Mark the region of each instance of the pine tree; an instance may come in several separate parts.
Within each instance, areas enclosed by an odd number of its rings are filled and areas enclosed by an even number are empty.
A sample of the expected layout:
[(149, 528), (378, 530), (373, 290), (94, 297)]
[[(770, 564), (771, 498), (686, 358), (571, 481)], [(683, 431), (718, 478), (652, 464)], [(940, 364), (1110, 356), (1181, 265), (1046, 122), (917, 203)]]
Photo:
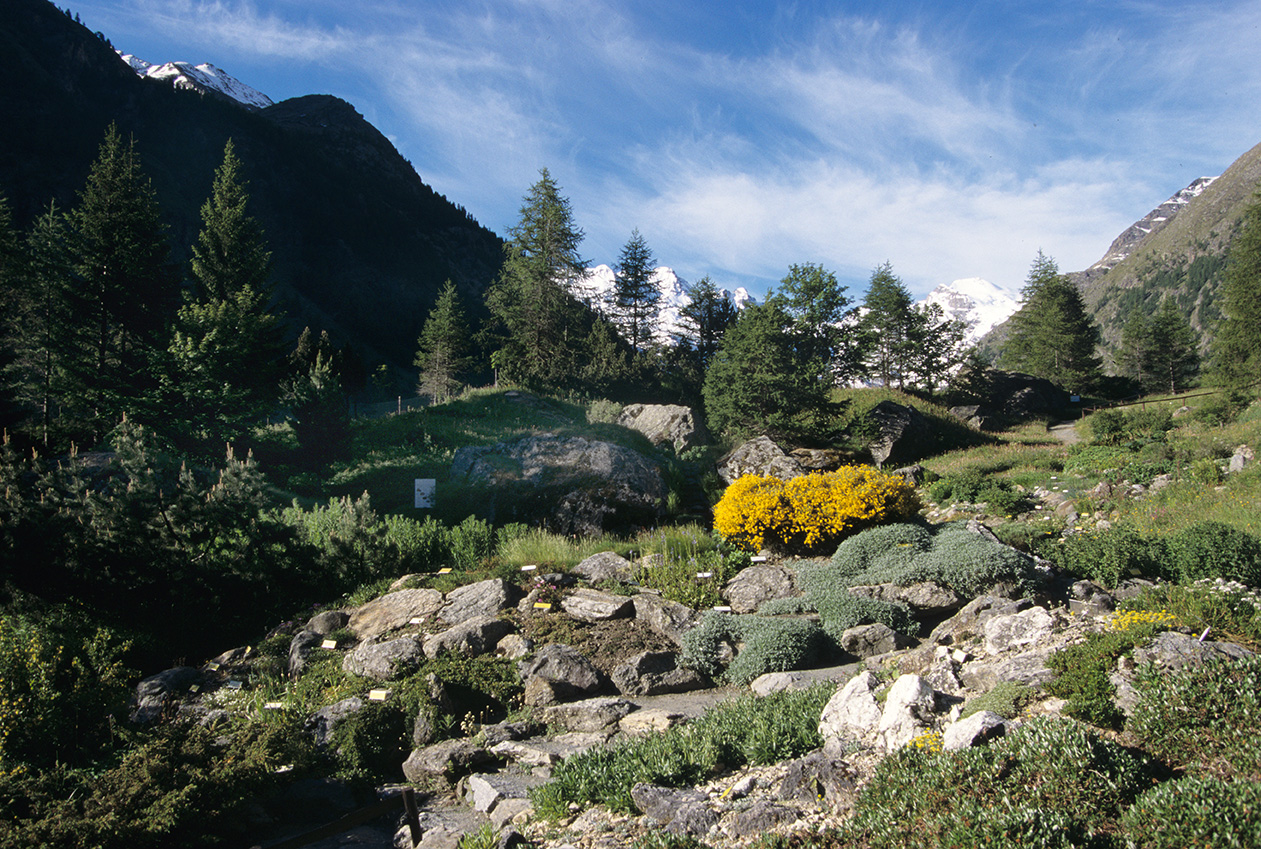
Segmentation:
[(134, 141), (124, 144), (115, 125), (111, 124), (88, 176), (87, 183), (71, 216), (74, 251), (74, 270), (80, 282), (74, 314), (83, 323), (88, 346), (71, 374), (97, 437), (128, 412), (150, 419), (158, 419), (157, 402), (158, 373), (167, 345), (168, 324), (174, 310), (177, 288), (164, 227), (150, 181), (142, 173)]
[(1079, 290), (1067, 279), (1060, 274), (1054, 260), (1039, 252), (1033, 263), (1022, 294), (1022, 306), (1010, 319), (1010, 334), (1000, 356), (1000, 365), (1049, 380), (1070, 390), (1089, 391), (1101, 380), (1101, 362), (1093, 353), (1099, 339), (1098, 329), (1088, 318)]
[(1218, 327), (1213, 349), (1213, 369), (1215, 382), (1233, 389), (1240, 389), (1256, 382), (1261, 371), (1261, 192), (1244, 213), (1240, 232), (1231, 243), (1222, 294), (1222, 320)]
[(419, 338), (414, 364), (421, 369), (419, 391), (432, 397), (436, 403), (445, 403), (461, 385), (461, 378), (469, 366), (470, 336), (454, 283), (448, 280), (426, 320)]
[(909, 291), (898, 277), (893, 274), (891, 264), (886, 262), (874, 270), (862, 305), (864, 312), (858, 323), (858, 331), (862, 340), (864, 372), (884, 386), (904, 388), (911, 376), (918, 341), (916, 337), (919, 323)]
[(817, 264), (791, 265), (789, 274), (781, 280), (779, 289), (769, 294), (768, 300), (776, 299), (791, 319), (791, 330), (801, 357), (815, 362), (822, 373), (827, 374), (831, 382), (843, 381), (855, 372), (854, 351), (847, 346), (843, 324), (850, 315), (849, 300), (834, 274)]
[(586, 312), (570, 293), (574, 281), (584, 272), (586, 263), (577, 252), (584, 233), (574, 224), (570, 202), (560, 195), (558, 187), (545, 167), (525, 198), (518, 223), (510, 229), (505, 262), (499, 278), (488, 290), (486, 300), (492, 319), (488, 342), (499, 347), (494, 360), (505, 378), (544, 388), (556, 388), (573, 379), (580, 359), (580, 343), (589, 331), (582, 326)]
[(627, 333), (632, 349), (637, 352), (643, 350), (653, 339), (656, 324), (657, 308), (661, 295), (653, 279), (655, 259), (642, 236), (636, 228), (621, 251), (615, 276), (614, 301), (614, 310), (620, 324)]
[(209, 442), (215, 454), (222, 452), (222, 444), (273, 407), (279, 399), (283, 345), (282, 329), (278, 319), (268, 311), (270, 259), (261, 228), (247, 212), (248, 190), (241, 177), (241, 165), (230, 140), (225, 147), (224, 161), (215, 174), (212, 194), (201, 208), (202, 225), (189, 267), (196, 291), (179, 310), (169, 351), (171, 363), (166, 383), (172, 419), (193, 438)]

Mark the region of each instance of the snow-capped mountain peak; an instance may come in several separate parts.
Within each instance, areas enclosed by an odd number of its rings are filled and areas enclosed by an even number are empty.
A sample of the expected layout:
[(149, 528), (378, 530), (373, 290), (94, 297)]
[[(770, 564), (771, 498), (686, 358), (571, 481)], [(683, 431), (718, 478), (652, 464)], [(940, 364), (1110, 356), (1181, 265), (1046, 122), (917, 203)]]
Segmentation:
[(195, 65), (182, 61), (155, 65), (130, 54), (124, 54), (119, 51), (119, 56), (140, 76), (168, 82), (176, 88), (215, 92), (251, 108), (262, 109), (273, 105), (273, 101), (266, 95), (240, 81), (213, 65), (206, 63)]
[(969, 325), (967, 340), (969, 344), (977, 341), (995, 326), (1003, 322), (1019, 309), (1019, 301), (1005, 290), (982, 278), (964, 278), (936, 287), (920, 304), (934, 303), (940, 306), (946, 319), (962, 320)]
[[(691, 284), (676, 274), (671, 267), (659, 266), (653, 270), (652, 279), (661, 294), (658, 306), (656, 341), (661, 344), (673, 344), (675, 335), (681, 331), (681, 310), (691, 302)], [(587, 269), (585, 275), (574, 283), (573, 290), (575, 295), (594, 307), (605, 310), (614, 297), (616, 272), (605, 263)], [(719, 294), (739, 309), (755, 301), (745, 287), (738, 287), (733, 291), (719, 288)]]
[(1168, 224), (1181, 210), (1186, 204), (1199, 195), (1219, 177), (1200, 177), (1165, 201), (1131, 226), (1116, 238), (1103, 258), (1087, 270), (1091, 272), (1106, 272), (1127, 258), (1144, 238)]

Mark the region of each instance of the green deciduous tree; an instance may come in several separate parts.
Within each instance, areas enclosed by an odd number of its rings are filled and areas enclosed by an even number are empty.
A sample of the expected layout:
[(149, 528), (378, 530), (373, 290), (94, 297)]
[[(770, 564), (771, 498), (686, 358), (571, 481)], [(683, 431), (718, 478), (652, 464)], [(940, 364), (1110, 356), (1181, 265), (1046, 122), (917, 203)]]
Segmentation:
[(134, 141), (125, 143), (111, 123), (71, 217), (74, 248), (74, 269), (79, 282), (74, 313), (83, 324), (86, 345), (71, 374), (77, 393), (98, 437), (128, 412), (151, 420), (159, 417), (156, 407), (159, 369), (167, 347), (168, 326), (176, 303), (176, 273), (170, 261), (166, 232), (150, 181), (142, 172)]
[(540, 178), (525, 196), (518, 223), (510, 229), (505, 262), (499, 277), (487, 291), (486, 302), (492, 318), (487, 343), (504, 352), (495, 357), (504, 378), (543, 388), (556, 388), (571, 380), (578, 367), (582, 340), (586, 338), (587, 311), (571, 296), (572, 283), (584, 272), (586, 263), (577, 252), (584, 233), (575, 225), (569, 200), (563, 197), (546, 168), (540, 171)]
[(1222, 292), (1222, 318), (1213, 346), (1213, 374), (1216, 382), (1234, 388), (1241, 388), (1256, 381), (1261, 373), (1261, 192), (1244, 214), (1241, 231), (1231, 243)]
[(634, 351), (640, 351), (652, 342), (656, 326), (657, 307), (660, 300), (660, 291), (653, 280), (655, 258), (643, 237), (636, 228), (620, 254), (615, 276), (613, 301), (615, 315)]
[(712, 428), (740, 438), (760, 434), (802, 441), (817, 441), (830, 437), (836, 409), (829, 399), (830, 381), (825, 378), (818, 360), (801, 356), (791, 317), (778, 299), (771, 298), (766, 304), (746, 307), (726, 334), (706, 373), (703, 389), (706, 413)]
[(1022, 292), (1022, 306), (1010, 319), (1010, 335), (999, 357), (999, 365), (1047, 379), (1069, 390), (1089, 392), (1101, 379), (1101, 362), (1094, 352), (1099, 339), (1099, 332), (1086, 313), (1080, 293), (1073, 283), (1060, 274), (1054, 260), (1040, 252), (1034, 261)]
[(1135, 379), (1146, 392), (1178, 392), (1190, 387), (1199, 371), (1198, 340), (1194, 331), (1171, 297), (1166, 297), (1155, 315), (1149, 318), (1140, 310), (1135, 310), (1124, 324), (1118, 358), (1118, 367), (1123, 375)]
[(469, 332), (454, 284), (448, 280), (427, 318), (418, 341), (418, 350), (413, 363), (421, 369), (419, 385), (420, 392), (430, 395), (436, 403), (444, 403), (460, 388), (461, 380), (470, 363), (469, 352), (471, 345)]

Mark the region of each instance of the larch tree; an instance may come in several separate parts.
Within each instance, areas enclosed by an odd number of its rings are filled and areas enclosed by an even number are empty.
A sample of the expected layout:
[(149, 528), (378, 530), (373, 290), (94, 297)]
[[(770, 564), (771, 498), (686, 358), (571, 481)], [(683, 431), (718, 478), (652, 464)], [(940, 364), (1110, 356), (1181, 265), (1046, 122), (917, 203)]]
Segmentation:
[(1231, 243), (1222, 294), (1222, 318), (1213, 345), (1213, 374), (1215, 382), (1233, 389), (1240, 389), (1256, 382), (1261, 371), (1261, 192), (1244, 213), (1241, 230)]
[(575, 225), (570, 202), (560, 194), (558, 186), (545, 167), (523, 201), (518, 223), (510, 228), (504, 265), (496, 282), (487, 290), (486, 303), (492, 318), (488, 342), (499, 348), (492, 357), (497, 369), (508, 379), (544, 388), (556, 388), (571, 380), (578, 368), (582, 343), (588, 331), (581, 327), (586, 312), (571, 294), (573, 284), (585, 271), (586, 263), (577, 252), (584, 233)]
[(413, 363), (420, 368), (419, 390), (434, 399), (435, 403), (446, 403), (462, 384), (461, 380), (470, 365), (471, 342), (468, 328), (455, 286), (448, 280), (428, 316), (417, 342), (419, 346)]
[(661, 294), (653, 279), (655, 258), (643, 237), (636, 228), (620, 253), (615, 275), (613, 299), (614, 313), (634, 351), (639, 352), (652, 342), (656, 327), (657, 309)]
[(1198, 339), (1186, 316), (1179, 310), (1173, 298), (1166, 297), (1155, 314), (1150, 319), (1140, 310), (1135, 310), (1127, 320), (1123, 328), (1118, 364), (1122, 374), (1136, 380), (1145, 391), (1174, 393), (1187, 389), (1195, 380), (1199, 371)]
[(1090, 391), (1101, 379), (1101, 360), (1094, 354), (1100, 333), (1088, 316), (1080, 293), (1074, 284), (1059, 273), (1056, 263), (1040, 251), (1034, 261), (1022, 292), (1022, 305), (1010, 320), (1010, 334), (998, 360), (1000, 366), (1044, 378), (1073, 391)]
[(869, 282), (869, 287), (862, 303), (863, 312), (857, 326), (862, 343), (864, 373), (884, 386), (904, 388), (910, 379), (916, 354), (918, 319), (909, 291), (898, 277), (893, 274), (891, 264), (887, 262), (875, 269)]
[(702, 373), (707, 367), (720, 346), (725, 332), (738, 318), (738, 311), (729, 299), (715, 287), (711, 279), (707, 275), (692, 285), (688, 302), (680, 310), (680, 327), (675, 337), (678, 344), (694, 352), (699, 368)]

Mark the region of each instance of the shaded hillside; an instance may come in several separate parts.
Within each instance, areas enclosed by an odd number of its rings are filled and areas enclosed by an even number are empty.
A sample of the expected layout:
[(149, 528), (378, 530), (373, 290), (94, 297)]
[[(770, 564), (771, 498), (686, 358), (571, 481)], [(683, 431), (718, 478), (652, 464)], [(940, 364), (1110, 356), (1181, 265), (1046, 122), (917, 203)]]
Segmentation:
[(330, 329), (372, 358), (387, 358), (399, 365), (410, 366), (417, 334), (445, 279), (453, 279), (469, 307), (475, 308), (502, 260), (501, 240), (424, 183), (391, 143), (346, 102), (323, 94), (296, 98), (260, 111), (135, 75), (100, 34), (94, 35), (45, 0), (0, 0), (0, 161), (0, 189), (10, 198), (18, 223), (24, 226), (54, 198), (63, 209), (73, 205), (110, 120), (134, 137), (169, 224), (172, 245), (179, 260), (199, 228), (198, 214), (229, 136), (245, 165), (256, 216), (264, 225), (274, 256), (278, 295), (297, 329), (306, 324)]

